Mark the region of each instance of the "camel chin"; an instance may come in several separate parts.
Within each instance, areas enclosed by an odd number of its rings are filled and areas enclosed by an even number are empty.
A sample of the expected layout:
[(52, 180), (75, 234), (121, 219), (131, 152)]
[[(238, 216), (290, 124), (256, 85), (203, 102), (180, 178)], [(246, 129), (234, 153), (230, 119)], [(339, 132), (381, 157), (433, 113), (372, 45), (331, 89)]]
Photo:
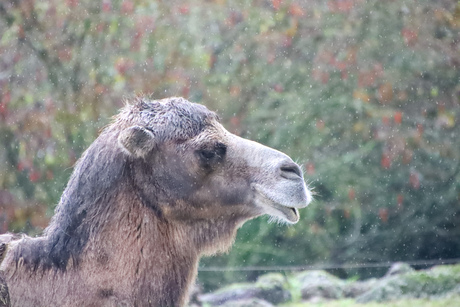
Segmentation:
[(292, 201), (292, 195), (286, 195), (286, 190), (277, 191), (265, 188), (259, 185), (254, 185), (253, 189), (255, 192), (255, 205), (261, 208), (262, 214), (269, 215), (271, 219), (282, 223), (295, 224), (299, 221), (300, 217), (299, 211), (298, 209), (306, 207), (312, 200), (311, 192), (307, 189), (303, 183), (299, 183), (300, 187), (296, 187), (304, 190), (304, 192), (300, 198), (296, 201)]

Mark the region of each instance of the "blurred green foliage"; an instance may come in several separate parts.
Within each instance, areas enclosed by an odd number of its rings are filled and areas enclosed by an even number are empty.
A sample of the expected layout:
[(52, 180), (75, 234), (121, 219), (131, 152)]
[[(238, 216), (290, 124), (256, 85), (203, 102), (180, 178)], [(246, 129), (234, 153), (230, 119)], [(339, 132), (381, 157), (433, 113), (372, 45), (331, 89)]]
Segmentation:
[[(298, 265), (321, 263), (347, 263), (460, 257), (460, 243), (460, 3), (452, 0), (396, 0), (388, 1), (368, 0), (229, 1), (223, 0), (162, 1), (146, 0), (76, 0), (56, 1), (15, 0), (0, 2), (0, 191), (0, 233), (9, 230), (37, 233), (45, 227), (62, 192), (76, 160), (126, 99), (141, 93), (152, 93), (155, 98), (182, 96), (218, 111), (225, 126), (232, 132), (282, 150), (304, 165), (307, 180), (316, 193), (316, 201), (301, 213), (301, 220), (296, 226), (286, 227), (268, 223), (263, 218), (250, 221), (240, 230), (234, 247), (228, 255), (204, 259), (201, 266)], [(255, 278), (257, 273), (200, 274), (200, 279), (208, 286), (236, 279)], [(357, 270), (337, 272), (343, 275), (367, 274)]]

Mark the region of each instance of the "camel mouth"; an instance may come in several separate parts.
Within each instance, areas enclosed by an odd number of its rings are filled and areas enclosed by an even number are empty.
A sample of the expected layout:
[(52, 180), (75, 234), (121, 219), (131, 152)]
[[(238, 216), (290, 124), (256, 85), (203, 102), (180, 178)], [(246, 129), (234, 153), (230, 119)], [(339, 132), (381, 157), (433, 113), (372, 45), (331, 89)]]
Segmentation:
[(285, 222), (289, 224), (295, 224), (299, 221), (300, 217), (299, 212), (297, 208), (289, 205), (280, 203), (274, 200), (265, 193), (259, 188), (255, 185), (254, 189), (256, 192), (256, 205), (262, 208), (263, 214), (267, 214), (273, 219)]
[[(283, 214), (283, 216), (288, 223), (294, 224), (298, 222), (300, 218), (299, 212), (297, 208), (290, 207), (280, 204), (273, 202), (272, 207)], [(279, 218), (278, 214), (276, 217)]]

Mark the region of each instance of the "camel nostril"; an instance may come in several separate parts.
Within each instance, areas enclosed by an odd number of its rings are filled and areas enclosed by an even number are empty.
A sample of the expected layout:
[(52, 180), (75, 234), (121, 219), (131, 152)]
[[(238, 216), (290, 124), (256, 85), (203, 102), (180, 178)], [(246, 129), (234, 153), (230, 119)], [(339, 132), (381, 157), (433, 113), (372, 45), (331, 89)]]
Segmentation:
[(288, 163), (290, 164), (283, 164), (280, 168), (282, 177), (288, 179), (298, 179), (299, 177), (302, 178), (302, 173), (299, 166), (298, 165), (293, 163)]

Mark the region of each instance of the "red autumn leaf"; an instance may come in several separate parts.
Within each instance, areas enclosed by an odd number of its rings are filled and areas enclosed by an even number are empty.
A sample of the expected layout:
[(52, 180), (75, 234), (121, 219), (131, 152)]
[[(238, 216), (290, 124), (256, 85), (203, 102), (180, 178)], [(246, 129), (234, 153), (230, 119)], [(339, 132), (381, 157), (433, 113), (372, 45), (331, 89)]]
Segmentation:
[(399, 91), (397, 95), (397, 99), (400, 101), (406, 101), (408, 99), (408, 95), (406, 91), (402, 90), (400, 91)]
[(180, 14), (185, 15), (189, 14), (190, 12), (190, 6), (187, 4), (183, 4), (179, 6), (178, 10)]
[(13, 63), (15, 64), (19, 62), (22, 58), (21, 54), (18, 53), (14, 55), (13, 59)]
[(11, 100), (11, 95), (10, 91), (7, 90), (3, 95), (0, 102), (0, 115), (1, 115), (5, 117), (7, 115), (7, 111), (8, 111), (7, 107)]
[(69, 7), (76, 7), (78, 4), (79, 0), (67, 0), (66, 2)]
[(102, 5), (102, 11), (105, 12), (110, 12), (112, 9), (112, 5), (111, 0), (103, 0)]
[(72, 49), (67, 47), (64, 47), (58, 50), (58, 58), (63, 62), (67, 62), (71, 60), (72, 58)]
[(125, 75), (128, 70), (131, 69), (134, 64), (130, 59), (126, 59), (126, 58), (121, 57), (117, 59), (115, 63), (115, 67), (119, 74), (124, 75)]
[(286, 48), (290, 47), (292, 44), (292, 37), (289, 35), (285, 35), (283, 39), (283, 47)]
[(350, 200), (352, 201), (355, 200), (355, 192), (354, 188), (350, 188), (348, 194), (349, 201)]
[(405, 149), (407, 150), (404, 150), (403, 155), (403, 163), (405, 164), (409, 164), (412, 160), (413, 155), (413, 151), (409, 149)]
[(291, 16), (300, 17), (305, 15), (305, 12), (300, 5), (296, 3), (292, 3), (289, 8), (289, 12)]
[(210, 57), (209, 58), (209, 64), (208, 64), (210, 69), (212, 69), (214, 66), (217, 60), (217, 55), (213, 53), (212, 53)]
[(323, 84), (327, 84), (329, 81), (330, 76), (328, 72), (323, 72), (321, 76), (321, 81)]
[(422, 135), (424, 131), (424, 129), (423, 124), (417, 124), (417, 130), (418, 136), (422, 136)]
[(273, 64), (276, 59), (276, 54), (274, 52), (270, 52), (269, 54), (268, 52), (267, 59), (267, 63), (272, 64)]
[(275, 10), (279, 10), (282, 2), (282, 0), (272, 0), (272, 5)]
[(407, 28), (403, 28), (401, 31), (401, 34), (406, 45), (409, 46), (414, 46), (418, 39), (418, 33), (413, 30)]
[(372, 72), (366, 71), (362, 72), (359, 72), (358, 79), (358, 87), (362, 88), (371, 86), (375, 84), (376, 77), (374, 73), (371, 71)]
[(284, 90), (283, 86), (280, 84), (275, 84), (274, 86), (274, 90), (279, 93), (282, 93)]
[(190, 86), (191, 85), (187, 84), (182, 88), (181, 93), (181, 95), (184, 97), (189, 97), (190, 91)]
[(17, 168), (17, 170), (21, 172), (22, 171), (25, 169), (25, 163), (23, 161), (19, 161), (16, 168)]
[(105, 31), (106, 25), (103, 23), (99, 23), (98, 25), (97, 23), (96, 30), (99, 33), (103, 33)]
[(388, 212), (389, 213), (387, 208), (380, 208), (379, 211), (379, 217), (383, 223), (387, 223), (388, 219), (388, 214), (389, 216)]
[(328, 5), (329, 10), (332, 12), (336, 12), (337, 10), (335, 1), (328, 1), (327, 5)]
[(143, 31), (136, 31), (136, 32), (131, 42), (131, 46), (130, 47), (132, 51), (138, 51), (140, 49), (142, 36), (143, 36)]
[(396, 113), (395, 111), (394, 118), (394, 122), (397, 124), (401, 124), (402, 120), (402, 113), (401, 111), (397, 111)]
[(372, 72), (374, 73), (376, 77), (382, 77), (384, 73), (384, 69), (382, 63), (378, 62), (374, 63)]
[(402, 194), (398, 194), (397, 197), (397, 201), (398, 209), (401, 209), (403, 205), (404, 197)]
[(54, 178), (54, 174), (51, 170), (47, 170), (46, 175), (46, 179), (49, 180), (53, 180)]
[(225, 24), (230, 27), (233, 27), (244, 20), (244, 16), (240, 13), (233, 11), (232, 11), (225, 20)]
[(317, 59), (320, 62), (329, 63), (327, 64), (332, 65), (334, 64), (336, 60), (335, 59), (334, 53), (329, 50), (323, 50), (318, 54)]
[(323, 120), (319, 119), (316, 122), (316, 128), (320, 131), (321, 131), (325, 128), (325, 124)]
[(444, 113), (445, 111), (445, 104), (443, 102), (439, 102), (437, 108), (439, 113)]
[(234, 117), (230, 118), (230, 122), (234, 127), (239, 128), (241, 124), (241, 121), (239, 117), (235, 116), (232, 116)]
[(387, 82), (383, 84), (378, 88), (377, 97), (377, 98), (382, 104), (386, 104), (392, 101), (393, 99), (393, 88), (391, 83), (389, 82)]
[(36, 169), (32, 169), (29, 173), (29, 180), (32, 182), (36, 182), (40, 179), (41, 175)]
[(9, 227), (9, 220), (7, 219), (0, 219), (0, 233), (2, 233), (2, 234), (7, 232)]
[(381, 159), (381, 164), (382, 168), (387, 169), (389, 169), (391, 166), (391, 158), (389, 154), (387, 153), (383, 153)]
[(387, 116), (383, 116), (382, 118), (382, 122), (384, 126), (389, 126), (390, 120)]
[(355, 0), (337, 0), (336, 2), (336, 6), (338, 10), (338, 11), (343, 12), (349, 12), (353, 7), (353, 1)]
[(419, 173), (415, 171), (411, 171), (409, 177), (409, 183), (411, 187), (415, 189), (419, 189), (420, 187), (420, 177)]
[(32, 167), (32, 163), (30, 161), (26, 160), (22, 160), (18, 162), (17, 169), (18, 171), (22, 171), (30, 169)]
[(130, 14), (134, 12), (134, 5), (133, 1), (128, 0), (124, 0), (121, 6), (121, 12), (126, 14)]
[(342, 71), (347, 68), (347, 62), (343, 61), (335, 61), (334, 65), (338, 70)]
[(47, 128), (46, 126), (45, 133), (46, 138), (48, 138), (48, 139), (52, 137), (52, 130), (50, 126), (48, 126)]
[(96, 84), (94, 90), (94, 92), (98, 95), (100, 95), (106, 92), (106, 89), (104, 85), (100, 84)]
[(2, 102), (1, 104), (0, 102), (0, 115), (4, 118), (6, 117), (8, 112), (7, 107), (7, 105), (6, 104)]
[(25, 37), (25, 33), (24, 28), (21, 24), (18, 28), (18, 33), (17, 31), (18, 39), (24, 39)]
[(337, 13), (339, 12), (344, 13), (348, 12), (353, 8), (354, 0), (330, 0), (332, 1), (328, 1), (328, 7), (331, 12)]
[(241, 87), (236, 85), (234, 85), (230, 87), (230, 91), (229, 91), (231, 96), (234, 97), (238, 97), (241, 93)]
[(306, 173), (309, 175), (313, 175), (315, 172), (315, 166), (312, 162), (308, 162), (307, 164), (306, 162)]

